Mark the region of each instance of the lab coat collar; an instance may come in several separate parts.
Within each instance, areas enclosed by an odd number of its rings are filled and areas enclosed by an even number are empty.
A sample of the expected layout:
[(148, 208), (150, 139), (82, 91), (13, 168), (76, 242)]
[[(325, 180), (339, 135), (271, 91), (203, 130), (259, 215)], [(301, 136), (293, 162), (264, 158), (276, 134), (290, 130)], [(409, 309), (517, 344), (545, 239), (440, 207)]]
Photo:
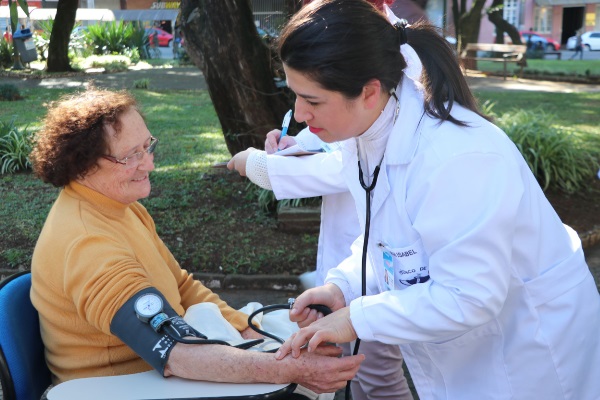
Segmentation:
[[(366, 198), (365, 191), (360, 184), (359, 178), (358, 159), (356, 148), (357, 144), (354, 137), (343, 142), (341, 147), (343, 154), (342, 158), (344, 166), (343, 165), (342, 173), (349, 189), (355, 201), (357, 213), (362, 230), (364, 231), (365, 225), (365, 220)], [(371, 204), (371, 214), (373, 218), (381, 207), (391, 191), (385, 161), (386, 157), (384, 154), (384, 160), (381, 166), (374, 192)]]
[[(424, 114), (423, 97), (423, 86), (405, 75), (397, 90), (400, 95), (400, 111), (388, 140), (384, 156), (373, 199), (371, 213), (375, 215), (390, 192), (390, 188), (386, 165), (408, 164), (414, 156), (419, 142), (420, 133), (419, 124)], [(359, 182), (358, 173), (357, 143), (355, 138), (351, 138), (341, 143), (342, 157), (344, 166), (342, 171), (347, 185), (355, 200), (361, 226), (364, 230), (364, 211), (366, 206), (365, 193)]]
[(393, 165), (406, 164), (410, 163), (414, 156), (419, 142), (420, 134), (420, 128), (427, 117), (424, 110), (424, 89), (422, 85), (405, 75), (401, 83), (398, 91), (400, 94), (400, 110), (391, 134), (389, 137), (384, 160), (387, 165)]

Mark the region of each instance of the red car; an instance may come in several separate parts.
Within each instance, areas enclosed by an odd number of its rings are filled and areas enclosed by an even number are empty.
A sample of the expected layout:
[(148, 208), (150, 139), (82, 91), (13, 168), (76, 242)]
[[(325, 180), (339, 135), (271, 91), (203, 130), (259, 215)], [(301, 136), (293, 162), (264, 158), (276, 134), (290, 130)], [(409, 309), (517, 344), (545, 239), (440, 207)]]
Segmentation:
[(524, 32), (519, 32), (522, 38), (524, 45), (530, 41), (533, 45), (541, 48), (546, 51), (558, 51), (560, 48), (560, 44), (551, 38), (542, 35), (535, 32), (529, 31), (522, 31)]
[(170, 47), (173, 39), (173, 35), (167, 32), (160, 28), (154, 27), (146, 29), (146, 34), (148, 37), (149, 43), (153, 43), (155, 35), (158, 37), (158, 45), (161, 47)]

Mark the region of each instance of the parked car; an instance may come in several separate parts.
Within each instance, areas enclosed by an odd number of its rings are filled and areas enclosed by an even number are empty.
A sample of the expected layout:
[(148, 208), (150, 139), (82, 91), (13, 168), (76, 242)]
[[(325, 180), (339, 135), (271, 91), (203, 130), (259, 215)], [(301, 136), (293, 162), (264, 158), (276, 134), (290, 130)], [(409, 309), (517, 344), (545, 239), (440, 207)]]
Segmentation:
[[(600, 31), (591, 31), (582, 34), (582, 44), (587, 51), (594, 50), (600, 50)], [(568, 50), (575, 50), (576, 40), (576, 36), (571, 36), (568, 40), (566, 45)]]
[(545, 37), (535, 32), (529, 31), (523, 31), (518, 33), (520, 33), (523, 43), (526, 44), (531, 43), (534, 49), (542, 49), (546, 51), (558, 51), (560, 48), (560, 44), (551, 38)]
[(160, 28), (156, 27), (146, 28), (146, 34), (148, 37), (149, 43), (153, 43), (155, 34), (158, 38), (158, 45), (161, 47), (170, 47), (172, 43), (173, 39), (173, 35), (167, 32)]
[(88, 32), (88, 30), (87, 26), (76, 26), (73, 30), (71, 34), (71, 40), (75, 40), (85, 38)]

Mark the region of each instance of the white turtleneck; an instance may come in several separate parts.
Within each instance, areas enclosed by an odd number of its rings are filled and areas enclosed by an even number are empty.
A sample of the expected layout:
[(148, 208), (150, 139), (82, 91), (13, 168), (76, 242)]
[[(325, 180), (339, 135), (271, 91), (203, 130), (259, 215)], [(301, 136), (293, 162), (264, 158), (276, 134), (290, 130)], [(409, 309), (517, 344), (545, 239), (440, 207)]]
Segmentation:
[(390, 98), (376, 121), (361, 135), (356, 138), (358, 155), (360, 161), (363, 174), (364, 184), (370, 185), (375, 167), (380, 164), (384, 154), (387, 142), (399, 110), (400, 100), (394, 96), (390, 96)]

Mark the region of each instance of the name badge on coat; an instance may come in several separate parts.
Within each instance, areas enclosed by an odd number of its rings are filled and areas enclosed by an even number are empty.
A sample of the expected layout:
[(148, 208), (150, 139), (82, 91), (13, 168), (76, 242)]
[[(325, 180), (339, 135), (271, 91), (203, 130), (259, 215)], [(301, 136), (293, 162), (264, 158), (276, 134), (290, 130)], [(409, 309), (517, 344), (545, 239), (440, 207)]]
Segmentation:
[(415, 284), (427, 282), (430, 278), (429, 273), (428, 260), (422, 245), (421, 240), (418, 241), (408, 246), (399, 248), (393, 248), (382, 242), (378, 243), (378, 247), (382, 250), (383, 258), (384, 278), (386, 290), (401, 290), (406, 288)]

